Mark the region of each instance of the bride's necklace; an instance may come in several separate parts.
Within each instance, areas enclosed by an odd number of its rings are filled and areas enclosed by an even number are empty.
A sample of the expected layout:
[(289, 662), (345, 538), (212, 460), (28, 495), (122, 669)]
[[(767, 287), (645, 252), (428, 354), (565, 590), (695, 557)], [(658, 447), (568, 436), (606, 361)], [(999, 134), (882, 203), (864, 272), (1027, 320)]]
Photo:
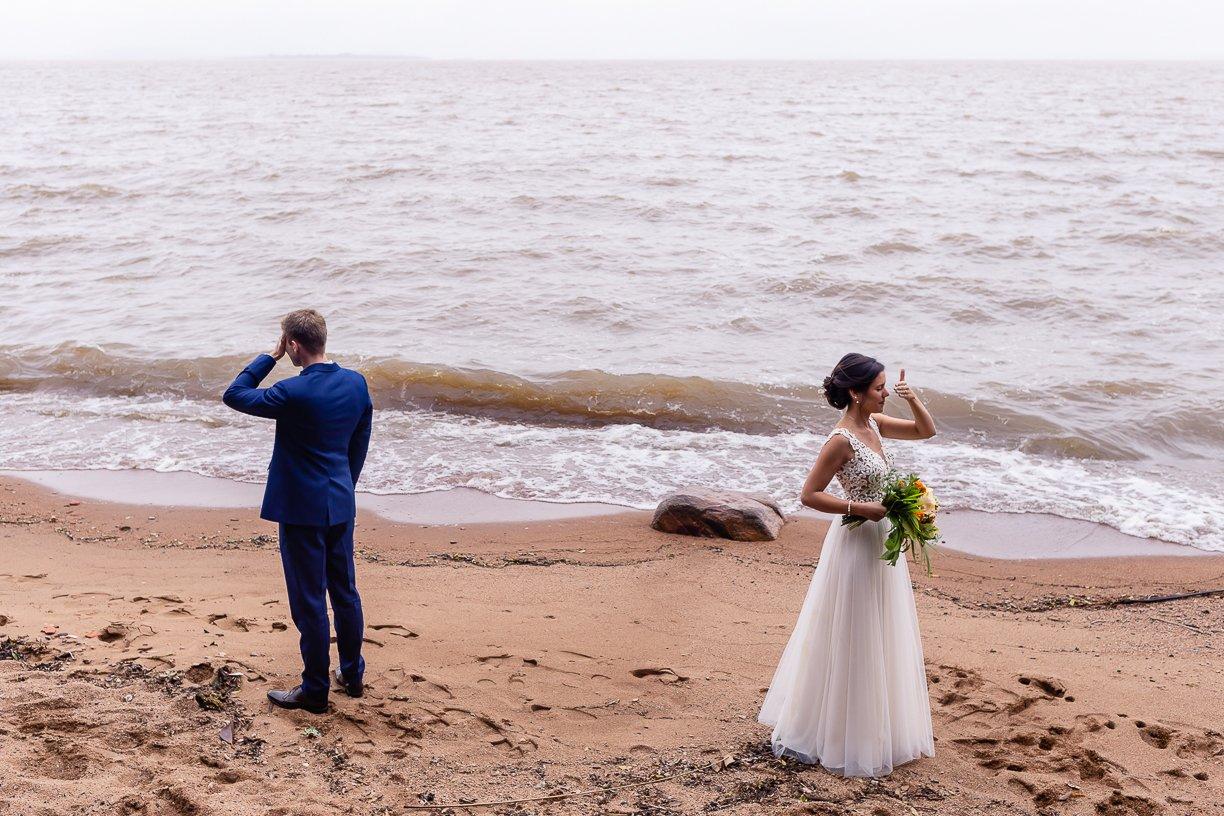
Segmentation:
[(839, 426), (846, 429), (858, 439), (862, 444), (866, 445), (871, 451), (879, 456), (883, 455), (876, 451), (874, 446), (865, 440), (864, 436), (879, 438), (869, 420), (860, 425), (851, 421), (846, 424)]
[(857, 434), (860, 432), (870, 433), (872, 429), (871, 430), (870, 420), (864, 421), (860, 423), (847, 418), (847, 424), (840, 426), (846, 428)]

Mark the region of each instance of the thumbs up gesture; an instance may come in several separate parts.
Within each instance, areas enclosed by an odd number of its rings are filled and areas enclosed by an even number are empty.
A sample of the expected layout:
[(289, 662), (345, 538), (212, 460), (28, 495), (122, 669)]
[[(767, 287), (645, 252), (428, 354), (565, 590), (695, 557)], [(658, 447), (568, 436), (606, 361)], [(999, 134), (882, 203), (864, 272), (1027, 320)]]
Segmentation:
[(916, 395), (907, 383), (905, 369), (901, 368), (898, 381), (893, 386), (894, 393), (899, 397), (908, 401), (916, 399)]

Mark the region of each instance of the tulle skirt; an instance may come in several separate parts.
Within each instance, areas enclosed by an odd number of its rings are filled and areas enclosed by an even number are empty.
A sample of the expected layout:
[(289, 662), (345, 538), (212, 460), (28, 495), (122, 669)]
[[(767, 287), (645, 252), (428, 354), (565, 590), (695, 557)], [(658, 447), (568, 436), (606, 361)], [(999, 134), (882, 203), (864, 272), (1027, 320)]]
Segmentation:
[(819, 561), (795, 627), (781, 658), (758, 719), (773, 728), (771, 740), (775, 755), (792, 757), (846, 776), (883, 776), (899, 765), (934, 752), (930, 710), (918, 622), (906, 555), (893, 567), (880, 559), (890, 522), (886, 520), (848, 529), (835, 520), (826, 535)]

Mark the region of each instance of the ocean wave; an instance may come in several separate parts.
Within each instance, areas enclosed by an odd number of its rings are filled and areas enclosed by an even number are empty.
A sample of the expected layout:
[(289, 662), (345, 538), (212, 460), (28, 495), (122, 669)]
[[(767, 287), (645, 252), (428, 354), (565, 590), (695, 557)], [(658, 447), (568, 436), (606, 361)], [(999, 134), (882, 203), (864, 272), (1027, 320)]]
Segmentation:
[(951, 253), (963, 257), (981, 257), (1004, 260), (1025, 259), (1049, 260), (1054, 256), (1034, 236), (1020, 236), (1003, 243), (984, 243), (982, 238), (972, 233), (953, 233), (940, 236), (939, 242), (953, 248)]
[(672, 177), (669, 176), (665, 177), (650, 177), (643, 180), (642, 183), (647, 186), (671, 188), (676, 187), (691, 186), (697, 183), (695, 180), (690, 178)]
[(6, 197), (17, 199), (53, 199), (84, 200), (120, 197), (134, 197), (136, 193), (126, 192), (109, 185), (94, 183), (85, 183), (62, 187), (53, 187), (47, 185), (26, 183), (9, 186), (5, 192)]
[[(381, 357), (356, 357), (343, 362), (365, 375), (379, 409), (410, 410), (478, 417), (539, 427), (633, 425), (663, 430), (721, 431), (764, 436), (788, 434), (831, 426), (838, 417), (815, 384), (765, 384), (691, 376), (575, 370), (528, 376), (493, 370), (421, 363)], [(1163, 393), (1153, 382), (1093, 380), (1067, 390), (1072, 401), (1099, 409), (1110, 401), (1144, 402), (1145, 427), (1119, 433), (1113, 429), (1120, 424), (1106, 416), (1093, 426), (1085, 426), (1076, 411), (1060, 411), (1060, 401), (1045, 393), (1001, 389), (997, 397), (988, 399), (923, 389), (923, 399), (938, 420), (942, 433), (955, 438), (971, 438), (993, 447), (1024, 449), (1053, 456), (1118, 461), (1138, 460), (1151, 451), (1185, 451), (1191, 438), (1204, 450), (1224, 448), (1224, 427), (1199, 419), (1219, 413), (1200, 406), (1158, 409), (1147, 403)], [(247, 356), (145, 359), (124, 348), (65, 344), (50, 348), (0, 348), (0, 393), (58, 392), (89, 396), (130, 397), (171, 396), (215, 405), (225, 387), (250, 360)], [(741, 333), (760, 333), (761, 326), (749, 318), (729, 320), (729, 329)], [(1028, 306), (1035, 309), (1057, 306), (1044, 299)]]
[(960, 323), (971, 325), (986, 325), (1000, 322), (1000, 318), (976, 306), (971, 306), (954, 310), (950, 316)]
[(1035, 181), (1043, 183), (1050, 183), (1056, 180), (1048, 176), (1026, 169), (1017, 172), (1016, 177), (1025, 181)]
[(981, 237), (972, 233), (948, 233), (939, 236), (938, 241), (942, 244), (946, 244), (954, 246), (976, 246), (982, 241)]
[(379, 361), (359, 366), (380, 402), (394, 406), (489, 417), (539, 425), (593, 425), (636, 424), (659, 429), (724, 430), (761, 434), (781, 433), (815, 417), (819, 393), (813, 388), (765, 386), (703, 378), (645, 374), (615, 374), (594, 370), (578, 370), (531, 378), (496, 371), (404, 363), (399, 361)]
[(855, 206), (849, 206), (831, 209), (827, 209), (823, 205), (819, 207), (808, 207), (800, 210), (813, 221), (822, 221), (840, 218), (847, 218), (865, 220), (878, 220), (881, 216), (872, 210)]
[(14, 246), (0, 248), (0, 258), (16, 258), (38, 256), (62, 249), (80, 240), (81, 236), (74, 235), (62, 236), (44, 235), (29, 238)]
[(293, 220), (300, 216), (307, 214), (308, 211), (304, 209), (285, 209), (261, 214), (256, 216), (256, 220), (273, 223), (281, 223)]
[(1224, 251), (1224, 238), (1216, 234), (1198, 234), (1187, 228), (1162, 226), (1149, 229), (1107, 234), (1101, 237), (1102, 242), (1145, 248), (1185, 248), (1204, 253), (1212, 253)]
[[(683, 486), (711, 486), (769, 493), (790, 510), (797, 509), (799, 488), (826, 437), (823, 432), (800, 431), (771, 437), (727, 431), (700, 432), (629, 425), (590, 427), (542, 427), (493, 419), (414, 411), (382, 411), (376, 419), (378, 438), (364, 469), (361, 490), (381, 494), (419, 493), (465, 486), (503, 497), (561, 502), (595, 501), (649, 509), (666, 493)], [(945, 509), (1046, 513), (1103, 523), (1128, 534), (1185, 544), (1207, 550), (1224, 551), (1224, 497), (1216, 483), (1130, 463), (1051, 458), (1020, 450), (1003, 450), (940, 437), (926, 442), (886, 442), (897, 468), (920, 473), (937, 489)], [(139, 469), (186, 471), (256, 483), (264, 480), (273, 434), (272, 423), (237, 414), (219, 405), (172, 399), (94, 397), (53, 403), (43, 394), (0, 394), (10, 433), (0, 437), (0, 469)]]
[(1019, 157), (1050, 161), (1069, 160), (1076, 161), (1101, 160), (1101, 156), (1090, 150), (1076, 146), (1071, 147), (1051, 148), (1043, 150), (1029, 149), (1016, 149), (1014, 154)]
[(396, 167), (364, 165), (347, 168), (351, 171), (359, 171), (354, 174), (344, 178), (345, 183), (355, 183), (384, 180), (404, 176), (425, 179), (435, 179), (441, 177), (438, 172), (428, 167)]
[(905, 242), (899, 241), (887, 241), (873, 244), (867, 247), (865, 252), (877, 255), (908, 254), (924, 252), (921, 248)]

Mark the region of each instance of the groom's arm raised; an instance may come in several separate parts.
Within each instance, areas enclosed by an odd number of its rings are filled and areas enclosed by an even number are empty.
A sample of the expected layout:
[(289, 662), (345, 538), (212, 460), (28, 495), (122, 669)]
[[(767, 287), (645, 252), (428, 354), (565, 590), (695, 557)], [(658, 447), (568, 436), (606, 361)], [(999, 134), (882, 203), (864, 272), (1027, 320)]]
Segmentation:
[(222, 399), (225, 405), (240, 412), (264, 418), (278, 419), (284, 413), (287, 397), (283, 384), (277, 383), (266, 389), (258, 388), (259, 383), (269, 374), (276, 364), (276, 358), (268, 354), (260, 354), (239, 374), (223, 394)]
[(371, 435), (373, 407), (367, 392), (367, 405), (350, 439), (348, 453), (352, 483), (355, 488), (364, 465), (368, 450)]

